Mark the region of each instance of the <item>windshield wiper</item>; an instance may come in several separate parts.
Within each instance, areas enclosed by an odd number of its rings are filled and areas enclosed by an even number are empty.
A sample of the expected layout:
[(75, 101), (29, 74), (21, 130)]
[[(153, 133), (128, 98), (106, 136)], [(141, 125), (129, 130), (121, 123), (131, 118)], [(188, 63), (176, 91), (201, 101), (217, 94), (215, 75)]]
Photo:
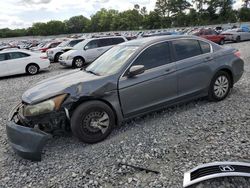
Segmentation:
[(93, 74), (97, 76), (101, 76), (99, 74), (94, 72), (90, 70), (86, 71), (88, 70), (84, 69), (85, 72)]

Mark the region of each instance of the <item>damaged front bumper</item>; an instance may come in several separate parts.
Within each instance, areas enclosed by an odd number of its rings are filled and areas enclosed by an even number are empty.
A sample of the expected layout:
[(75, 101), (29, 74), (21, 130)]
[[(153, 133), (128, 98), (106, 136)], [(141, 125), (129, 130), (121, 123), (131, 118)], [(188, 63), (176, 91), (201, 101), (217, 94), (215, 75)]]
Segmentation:
[(6, 126), (6, 130), (7, 134), (10, 144), (16, 153), (23, 158), (35, 161), (40, 161), (41, 159), (42, 150), (48, 139), (52, 138), (52, 135), (35, 128), (26, 127), (22, 125), (19, 125), (20, 121), (17, 116), (19, 111), (22, 106), (22, 104), (20, 104), (12, 110), (10, 114), (9, 119)]

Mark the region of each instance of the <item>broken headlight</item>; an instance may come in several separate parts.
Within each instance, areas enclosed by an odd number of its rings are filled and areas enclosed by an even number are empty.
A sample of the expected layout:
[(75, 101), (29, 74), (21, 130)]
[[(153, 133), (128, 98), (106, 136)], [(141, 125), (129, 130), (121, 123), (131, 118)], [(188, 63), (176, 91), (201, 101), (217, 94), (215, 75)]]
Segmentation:
[(24, 107), (23, 111), (23, 115), (26, 116), (35, 116), (51, 112), (51, 111), (58, 110), (61, 106), (62, 102), (63, 102), (67, 95), (68, 94), (64, 94), (53, 98), (37, 104), (33, 105), (28, 105)]

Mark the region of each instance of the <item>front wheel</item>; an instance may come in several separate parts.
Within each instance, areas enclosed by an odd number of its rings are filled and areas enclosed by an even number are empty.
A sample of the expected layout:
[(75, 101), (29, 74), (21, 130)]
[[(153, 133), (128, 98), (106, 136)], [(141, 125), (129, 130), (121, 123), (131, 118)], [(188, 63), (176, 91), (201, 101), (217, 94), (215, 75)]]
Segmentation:
[(54, 62), (59, 62), (59, 58), (61, 54), (62, 56), (62, 53), (57, 53), (54, 58)]
[(71, 121), (71, 129), (74, 135), (79, 139), (84, 142), (89, 143), (94, 143), (99, 142), (105, 139), (112, 131), (115, 124), (115, 116), (112, 109), (106, 104), (102, 102), (96, 101), (91, 101), (82, 104), (75, 109), (72, 116)]
[(223, 39), (221, 39), (219, 43), (220, 45), (224, 45), (225, 44), (225, 40)]
[(232, 83), (232, 81), (228, 73), (223, 71), (219, 71), (213, 78), (210, 85), (209, 92), (209, 99), (212, 101), (220, 101), (226, 98), (228, 95), (231, 89)]
[(73, 67), (76, 68), (82, 68), (84, 64), (84, 62), (83, 58), (79, 57), (75, 57), (77, 58), (74, 58), (73, 63)]

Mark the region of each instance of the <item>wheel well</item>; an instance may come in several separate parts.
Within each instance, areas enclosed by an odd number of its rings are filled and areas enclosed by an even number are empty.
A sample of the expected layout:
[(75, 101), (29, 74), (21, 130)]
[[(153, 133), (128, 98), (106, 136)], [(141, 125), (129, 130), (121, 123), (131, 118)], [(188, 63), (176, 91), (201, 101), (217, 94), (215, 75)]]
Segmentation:
[(231, 70), (225, 68), (220, 70), (221, 71), (223, 71), (229, 74), (231, 81), (231, 87), (233, 87), (234, 82), (233, 75), (231, 71)]
[(74, 57), (74, 61), (76, 58), (81, 58), (85, 63), (85, 59), (81, 56), (78, 56)]
[(71, 116), (75, 109), (80, 105), (85, 102), (94, 101), (99, 101), (104, 103), (109, 106), (112, 110), (115, 116), (115, 123), (118, 124), (118, 120), (116, 112), (112, 105), (107, 101), (102, 99), (90, 98), (83, 98), (85, 99), (81, 99), (76, 102), (71, 106), (70, 111), (70, 116)]
[(35, 63), (30, 63), (26, 66), (25, 70), (27, 73), (27, 69), (30, 65), (34, 65), (38, 67), (38, 71), (40, 69), (39, 65)]

